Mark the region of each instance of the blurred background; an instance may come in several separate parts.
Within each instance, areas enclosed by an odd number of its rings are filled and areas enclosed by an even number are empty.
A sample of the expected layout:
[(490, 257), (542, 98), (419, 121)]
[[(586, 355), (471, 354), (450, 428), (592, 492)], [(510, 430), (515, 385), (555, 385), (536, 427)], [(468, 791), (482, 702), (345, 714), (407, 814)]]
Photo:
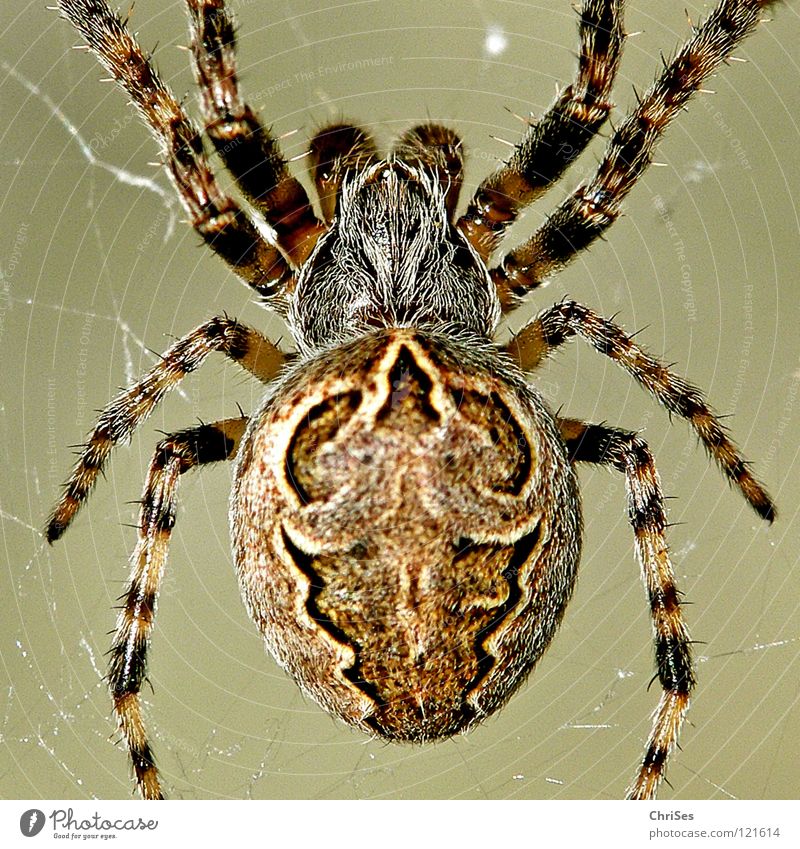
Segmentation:
[[(254, 408), (260, 387), (217, 357), (159, 408), (129, 446), (122, 446), (69, 534), (51, 549), (40, 531), (97, 409), (156, 360), (156, 352), (210, 316), (225, 311), (291, 344), (279, 320), (263, 311), (191, 231), (156, 160), (156, 144), (91, 55), (70, 49), (80, 39), (42, 0), (1, 0), (0, 89), (2, 97), (0, 287), (0, 414), (2, 489), (0, 496), (0, 796), (8, 798), (129, 798), (132, 790), (125, 750), (114, 744), (110, 702), (101, 676), (135, 531), (130, 527), (157, 433)], [(798, 791), (798, 498), (800, 427), (798, 249), (800, 10), (789, 2), (735, 54), (749, 61), (725, 66), (670, 129), (651, 167), (606, 240), (582, 256), (510, 320), (517, 329), (528, 315), (568, 294), (639, 333), (637, 340), (704, 389), (777, 501), (780, 519), (767, 528), (728, 486), (682, 421), (674, 422), (620, 370), (576, 340), (537, 376), (541, 392), (569, 415), (643, 431), (656, 457), (669, 501), (675, 566), (698, 656), (698, 691), (660, 798), (796, 798)], [(467, 736), (425, 747), (387, 746), (341, 725), (308, 700), (265, 653), (241, 603), (230, 556), (226, 514), (231, 467), (221, 465), (185, 476), (151, 654), (148, 721), (167, 792), (183, 798), (620, 798), (636, 770), (656, 702), (648, 609), (633, 553), (622, 479), (603, 470), (581, 468), (587, 534), (578, 586), (560, 632), (530, 679), (504, 710)], [(569, 2), (322, 2), (231, 0), (239, 27), (242, 90), (283, 141), (286, 156), (299, 156), (316, 128), (343, 117), (360, 122), (385, 145), (403, 129), (428, 118), (451, 124), (463, 137), (469, 154), (464, 196), (502, 159), (523, 130), (515, 115), (539, 114), (574, 73), (577, 19)], [(689, 36), (685, 0), (631, 0), (626, 15), (628, 40), (615, 93), (617, 121), (674, 47)], [(197, 115), (182, 3), (137, 0), (130, 23), (179, 97)], [(566, 192), (591, 172), (605, 142), (601, 138), (515, 229), (509, 243), (524, 237)], [(688, 12), (696, 23), (709, 9), (691, 1)]]

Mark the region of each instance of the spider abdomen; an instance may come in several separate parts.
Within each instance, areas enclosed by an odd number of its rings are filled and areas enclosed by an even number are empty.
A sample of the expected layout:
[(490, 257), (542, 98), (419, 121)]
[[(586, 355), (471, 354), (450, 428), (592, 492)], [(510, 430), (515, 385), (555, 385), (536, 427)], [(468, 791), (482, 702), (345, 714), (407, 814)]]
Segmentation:
[(245, 601), (271, 652), (324, 708), (348, 722), (390, 739), (419, 741), (450, 736), (493, 712), (512, 694), (551, 639), (572, 589), (580, 545), (580, 511), (574, 474), (551, 414), (532, 390), (496, 354), (490, 359), (484, 343), (461, 344), (412, 329), (382, 330), (305, 362), (287, 376), (252, 420), (240, 451), (232, 500), (232, 529), (237, 567)]

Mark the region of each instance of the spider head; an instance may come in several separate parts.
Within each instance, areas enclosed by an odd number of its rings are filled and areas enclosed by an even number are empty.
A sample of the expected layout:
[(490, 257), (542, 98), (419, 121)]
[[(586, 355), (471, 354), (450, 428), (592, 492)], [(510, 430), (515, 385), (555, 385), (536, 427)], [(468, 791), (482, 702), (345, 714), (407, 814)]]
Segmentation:
[(408, 325), (445, 328), (490, 338), (500, 318), (500, 306), (496, 290), (481, 259), (449, 218), (445, 203), (445, 191), (438, 178), (419, 165), (392, 158), (374, 163), (347, 179), (341, 188), (336, 215), (327, 233), (322, 236), (300, 273), (289, 310), (289, 318), (300, 349), (314, 350), (338, 344), (377, 327)]

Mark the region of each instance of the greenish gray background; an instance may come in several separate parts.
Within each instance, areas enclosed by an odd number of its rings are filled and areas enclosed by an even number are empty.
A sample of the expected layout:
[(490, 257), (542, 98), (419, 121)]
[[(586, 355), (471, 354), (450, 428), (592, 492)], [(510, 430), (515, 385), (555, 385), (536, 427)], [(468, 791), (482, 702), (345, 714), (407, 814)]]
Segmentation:
[[(216, 358), (159, 409), (128, 447), (121, 447), (91, 501), (65, 539), (50, 549), (39, 532), (96, 409), (151, 364), (156, 351), (215, 313), (226, 311), (277, 336), (285, 333), (186, 226), (162, 172), (147, 163), (156, 158), (155, 144), (91, 56), (69, 49), (79, 38), (39, 0), (3, 2), (0, 42), (2, 109), (2, 212), (0, 318), (2, 469), (0, 603), (0, 797), (130, 797), (126, 753), (113, 743), (109, 701), (101, 679), (115, 605), (126, 575), (136, 500), (159, 429), (171, 430), (254, 407), (260, 388)], [(668, 798), (792, 798), (798, 795), (798, 472), (800, 357), (798, 346), (798, 149), (800, 5), (789, 2), (736, 53), (751, 60), (726, 66), (669, 131), (656, 160), (608, 237), (537, 294), (527, 313), (570, 294), (620, 322), (704, 389), (777, 499), (781, 517), (765, 528), (709, 462), (684, 423), (674, 423), (619, 370), (579, 342), (572, 343), (537, 378), (546, 397), (572, 415), (643, 430), (657, 458), (675, 525), (669, 535), (699, 660), (697, 695), (661, 797)], [(172, 797), (620, 798), (637, 765), (656, 701), (647, 606), (634, 559), (621, 479), (603, 471), (582, 469), (587, 528), (581, 577), (562, 629), (530, 680), (501, 713), (467, 736), (423, 748), (382, 745), (338, 723), (305, 698), (265, 653), (241, 603), (230, 560), (226, 511), (230, 469), (219, 465), (182, 481), (182, 500), (151, 653), (150, 729), (168, 791)], [(570, 2), (274, 2), (230, 2), (239, 22), (242, 88), (284, 140), (285, 153), (296, 157), (315, 128), (344, 116), (360, 121), (382, 141), (427, 117), (447, 122), (463, 135), (470, 155), (465, 184), (472, 188), (508, 150), (496, 137), (516, 140), (522, 128), (512, 113), (539, 113), (572, 74), (578, 36)], [(616, 91), (617, 117), (633, 103), (632, 84), (648, 85), (665, 52), (687, 37), (686, 0), (632, 0), (627, 13), (628, 31), (644, 31), (628, 42)], [(137, 0), (131, 21), (172, 87), (195, 110), (181, 3)], [(558, 198), (592, 169), (604, 143), (600, 140), (515, 230), (514, 239), (531, 230)], [(695, 21), (704, 11), (696, 1), (688, 5)]]

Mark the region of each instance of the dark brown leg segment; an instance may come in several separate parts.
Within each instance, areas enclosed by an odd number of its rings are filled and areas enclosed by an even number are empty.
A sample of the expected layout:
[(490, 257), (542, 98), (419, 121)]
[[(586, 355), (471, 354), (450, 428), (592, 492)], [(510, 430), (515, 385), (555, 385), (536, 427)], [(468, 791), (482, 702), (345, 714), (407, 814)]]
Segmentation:
[(746, 499), (760, 516), (770, 522), (776, 517), (774, 504), (762, 485), (753, 477), (746, 462), (699, 390), (645, 352), (617, 325), (601, 317), (586, 307), (572, 301), (564, 301), (541, 313), (524, 328), (505, 350), (525, 371), (532, 371), (553, 351), (576, 334), (584, 338), (598, 351), (614, 360), (669, 411), (689, 421), (707, 450), (730, 480), (738, 487)]
[(336, 213), (339, 194), (344, 179), (348, 172), (361, 170), (377, 159), (376, 146), (371, 136), (365, 131), (357, 126), (342, 123), (328, 126), (316, 133), (310, 144), (311, 164), (309, 169), (316, 188), (324, 219), (329, 224)]
[(572, 461), (609, 465), (625, 474), (629, 519), (634, 531), (636, 550), (649, 600), (653, 624), (657, 673), (663, 692), (653, 720), (653, 725), (639, 772), (628, 790), (628, 798), (650, 800), (655, 798), (658, 785), (664, 776), (669, 756), (675, 746), (695, 682), (688, 630), (684, 622), (665, 536), (667, 520), (658, 472), (647, 444), (635, 434), (618, 429), (567, 419), (558, 419), (561, 431)]
[(394, 145), (394, 153), (400, 159), (412, 165), (421, 165), (438, 178), (445, 197), (445, 204), (451, 221), (454, 216), (463, 179), (464, 152), (462, 142), (455, 132), (441, 125), (434, 123), (426, 123), (410, 129), (401, 136)]
[(104, 0), (59, 0), (59, 10), (76, 27), (104, 66), (126, 92), (159, 142), (166, 169), (191, 220), (192, 225), (207, 243), (229, 264), (233, 271), (263, 297), (268, 298), (280, 293), (290, 284), (293, 275), (279, 250), (262, 239), (253, 223), (237, 204), (220, 189), (204, 155), (202, 141), (198, 131), (162, 80), (125, 25)]
[(578, 253), (603, 234), (619, 215), (622, 202), (651, 161), (658, 141), (669, 123), (708, 77), (757, 26), (762, 11), (775, 0), (722, 0), (675, 57), (665, 64), (664, 71), (646, 93), (638, 99), (638, 105), (614, 132), (594, 177), (561, 203), (532, 237), (505, 257), (500, 266), (491, 271), (506, 311), (514, 308), (525, 293), (542, 284), (545, 278), (565, 265)]
[(609, 97), (620, 59), (624, 38), (622, 0), (584, 0), (580, 13), (580, 48), (578, 72), (575, 82), (562, 90), (546, 113), (537, 121), (531, 123), (523, 139), (516, 147), (508, 162), (481, 184), (458, 225), (483, 259), (487, 260), (521, 210), (542, 194), (580, 154), (605, 121), (612, 107)]
[(159, 442), (149, 468), (140, 511), (137, 544), (131, 559), (131, 574), (118, 619), (110, 656), (108, 679), (118, 724), (126, 742), (140, 792), (144, 799), (163, 799), (160, 782), (143, 721), (140, 691), (146, 677), (147, 653), (153, 626), (157, 600), (166, 561), (171, 533), (175, 522), (176, 500), (179, 476), (195, 466), (228, 459), (235, 456), (248, 420), (242, 416), (173, 433)]
[(45, 534), (50, 543), (61, 537), (88, 496), (115, 445), (130, 438), (134, 430), (146, 419), (168, 391), (174, 388), (189, 373), (199, 367), (209, 353), (220, 351), (266, 383), (277, 375), (286, 359), (281, 351), (257, 332), (227, 317), (217, 317), (202, 325), (178, 341), (163, 354), (162, 359), (135, 384), (116, 397), (103, 411), (83, 450), (48, 523)]
[(278, 242), (296, 266), (302, 265), (325, 227), (316, 217), (303, 187), (290, 173), (277, 141), (262, 125), (254, 112), (240, 97), (236, 69), (234, 25), (223, 0), (187, 0), (190, 19), (195, 76), (201, 91), (201, 103), (207, 134), (247, 198), (276, 231)]

